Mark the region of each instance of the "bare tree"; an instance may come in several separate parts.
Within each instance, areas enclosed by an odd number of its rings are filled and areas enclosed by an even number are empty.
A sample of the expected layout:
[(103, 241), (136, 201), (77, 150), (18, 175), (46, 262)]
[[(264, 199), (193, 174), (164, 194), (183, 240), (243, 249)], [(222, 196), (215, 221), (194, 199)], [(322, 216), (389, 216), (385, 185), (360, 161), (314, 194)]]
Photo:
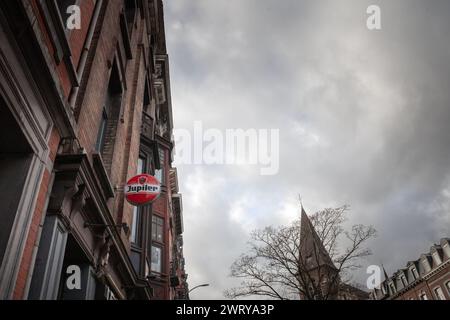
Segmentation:
[(249, 244), (249, 251), (236, 260), (231, 267), (231, 277), (242, 279), (241, 286), (224, 291), (227, 298), (238, 298), (252, 296), (260, 296), (276, 299), (297, 299), (320, 300), (335, 299), (342, 284), (351, 272), (361, 267), (358, 262), (363, 258), (371, 255), (371, 251), (366, 247), (366, 242), (377, 234), (373, 226), (355, 225), (348, 231), (344, 230), (345, 215), (349, 209), (348, 205), (337, 208), (325, 209), (316, 213), (309, 218), (299, 219), (288, 226), (276, 227), (270, 227), (252, 232)]

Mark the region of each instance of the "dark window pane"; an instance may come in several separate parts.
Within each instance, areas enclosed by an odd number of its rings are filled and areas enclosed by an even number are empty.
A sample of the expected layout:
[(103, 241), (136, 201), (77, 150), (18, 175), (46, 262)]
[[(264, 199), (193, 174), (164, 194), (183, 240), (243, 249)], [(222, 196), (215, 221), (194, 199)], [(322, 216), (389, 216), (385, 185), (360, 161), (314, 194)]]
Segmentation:
[(99, 131), (96, 145), (96, 149), (100, 154), (102, 151), (105, 143), (106, 131), (108, 119), (107, 113), (105, 107), (102, 113), (102, 114), (102, 116)]

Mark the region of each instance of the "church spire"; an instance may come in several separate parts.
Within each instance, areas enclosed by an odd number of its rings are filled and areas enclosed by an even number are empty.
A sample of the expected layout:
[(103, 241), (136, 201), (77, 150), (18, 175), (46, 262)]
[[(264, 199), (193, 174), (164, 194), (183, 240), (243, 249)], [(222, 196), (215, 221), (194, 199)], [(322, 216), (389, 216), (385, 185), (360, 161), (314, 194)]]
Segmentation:
[(312, 269), (321, 266), (326, 265), (331, 268), (336, 269), (333, 262), (325, 248), (321, 240), (315, 230), (301, 202), (301, 211), (300, 234), (300, 251), (301, 257), (304, 261), (306, 266)]
[(387, 273), (383, 264), (381, 264), (382, 266), (383, 271), (385, 279), (385, 281), (389, 279), (389, 277)]

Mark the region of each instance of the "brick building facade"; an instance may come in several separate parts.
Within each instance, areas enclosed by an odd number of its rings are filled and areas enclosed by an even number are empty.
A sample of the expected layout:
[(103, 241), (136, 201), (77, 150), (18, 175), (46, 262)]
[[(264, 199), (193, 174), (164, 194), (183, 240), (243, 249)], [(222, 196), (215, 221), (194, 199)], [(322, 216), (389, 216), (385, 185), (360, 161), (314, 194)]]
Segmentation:
[(379, 289), (376, 289), (371, 292), (371, 299), (378, 300), (450, 300), (450, 238), (442, 238), (439, 244), (435, 244), (431, 247), (429, 252), (421, 255), (419, 259), (408, 262), (404, 268), (397, 271), (390, 277), (384, 271), (385, 279), (381, 284)]
[[(0, 201), (2, 205), (0, 233), (0, 299), (165, 299), (186, 298), (187, 287), (182, 246), (182, 198), (179, 193), (176, 169), (171, 167), (173, 146), (172, 135), (173, 127), (168, 57), (165, 42), (163, 0), (63, 0), (53, 1), (31, 0), (0, 1)], [(125, 202), (123, 185), (138, 172), (144, 172), (157, 176), (162, 183), (162, 196), (152, 205), (136, 208)], [(66, 283), (73, 271), (73, 265), (81, 269), (81, 289), (69, 290)], [(79, 17), (79, 28), (72, 29), (67, 21)]]

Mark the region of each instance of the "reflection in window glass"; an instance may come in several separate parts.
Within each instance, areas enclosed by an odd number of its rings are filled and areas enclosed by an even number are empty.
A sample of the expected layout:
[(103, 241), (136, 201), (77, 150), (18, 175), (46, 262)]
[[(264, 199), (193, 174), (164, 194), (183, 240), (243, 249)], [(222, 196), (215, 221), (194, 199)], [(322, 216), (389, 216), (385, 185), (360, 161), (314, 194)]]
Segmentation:
[(159, 151), (159, 160), (161, 168), (162, 169), (155, 170), (155, 177), (160, 181), (162, 185), (165, 185), (165, 170), (164, 172), (165, 164), (165, 152), (164, 150), (160, 148)]
[(163, 239), (164, 221), (162, 218), (155, 216), (153, 216), (152, 219), (152, 240), (155, 241), (162, 243), (164, 242)]
[(151, 270), (154, 272), (158, 273), (162, 273), (162, 250), (161, 248), (156, 246), (152, 246), (151, 265)]

